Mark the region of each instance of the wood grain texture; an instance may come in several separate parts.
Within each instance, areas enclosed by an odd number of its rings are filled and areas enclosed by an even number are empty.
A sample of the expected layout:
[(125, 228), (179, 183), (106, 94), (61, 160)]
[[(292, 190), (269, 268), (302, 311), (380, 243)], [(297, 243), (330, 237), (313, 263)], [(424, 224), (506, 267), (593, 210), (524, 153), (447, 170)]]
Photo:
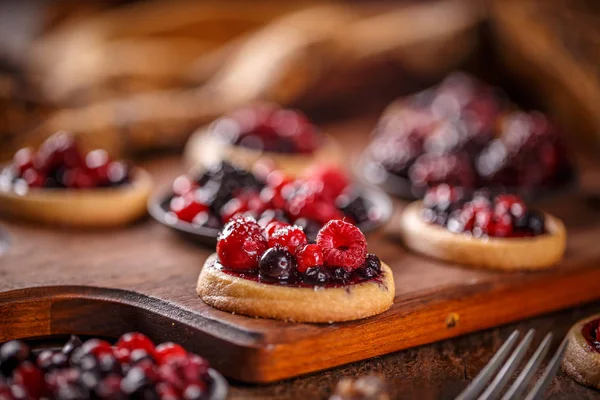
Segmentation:
[[(569, 234), (566, 259), (554, 269), (538, 273), (498, 273), (464, 268), (441, 263), (409, 253), (391, 238), (396, 219), (391, 221), (389, 229), (368, 235), (369, 250), (379, 255), (393, 270), (396, 283), (396, 302), (388, 312), (365, 320), (335, 324), (297, 324), (232, 315), (209, 307), (196, 296), (194, 289), (200, 268), (213, 249), (197, 247), (182, 240), (172, 232), (148, 219), (121, 230), (92, 231), (56, 230), (14, 221), (6, 221), (5, 227), (12, 236), (12, 246), (0, 259), (0, 341), (14, 338), (69, 333), (91, 334), (115, 337), (126, 331), (141, 330), (157, 341), (174, 340), (208, 357), (215, 367), (231, 378), (253, 382), (269, 382), (456, 336), (600, 298), (597, 286), (600, 276), (600, 247), (596, 245), (600, 232), (600, 213), (587, 202), (584, 192), (592, 190), (599, 170), (596, 165), (582, 160), (582, 191), (546, 202), (543, 208), (565, 221)], [(362, 148), (374, 119), (368, 118), (327, 127), (335, 135), (342, 135), (350, 153)], [(184, 168), (174, 156), (142, 164), (154, 175), (155, 182), (166, 184)]]

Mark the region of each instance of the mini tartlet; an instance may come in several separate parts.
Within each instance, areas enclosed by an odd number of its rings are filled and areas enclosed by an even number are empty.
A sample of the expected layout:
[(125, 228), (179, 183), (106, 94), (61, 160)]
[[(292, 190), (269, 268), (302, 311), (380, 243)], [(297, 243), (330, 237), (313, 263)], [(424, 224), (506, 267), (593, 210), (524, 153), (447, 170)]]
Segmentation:
[(76, 138), (72, 135), (64, 132), (59, 132), (45, 141), (36, 152), (28, 148), (19, 150), (15, 155), (12, 163), (4, 168), (0, 176), (0, 212), (9, 216), (42, 223), (80, 227), (108, 227), (122, 225), (132, 222), (145, 214), (147, 201), (152, 188), (152, 179), (144, 169), (129, 166), (121, 161), (111, 161), (104, 150), (94, 150), (85, 154), (80, 151)]
[(562, 368), (571, 378), (584, 385), (594, 387), (600, 390), (600, 315), (596, 315), (578, 322), (570, 329), (567, 335), (567, 345), (562, 363)]
[(548, 268), (560, 262), (566, 247), (566, 230), (562, 221), (550, 215), (528, 209), (520, 198), (514, 195), (502, 194), (492, 198), (487, 191), (479, 191), (470, 197), (465, 197), (462, 190), (441, 185), (428, 191), (424, 200), (411, 203), (402, 213), (400, 223), (400, 234), (406, 246), (416, 252), (445, 261), (477, 267), (504, 270), (532, 270)]
[(207, 127), (201, 129), (190, 138), (185, 150), (186, 158), (192, 165), (209, 167), (225, 160), (248, 169), (258, 162), (265, 159), (273, 162), (276, 168), (293, 175), (297, 175), (315, 161), (320, 161), (341, 165), (343, 159), (341, 150), (335, 141), (331, 136), (321, 133), (317, 129), (303, 114), (296, 110), (283, 109), (271, 104), (262, 104), (238, 110), (217, 120)]
[(525, 194), (551, 190), (569, 184), (574, 178), (574, 173), (558, 128), (548, 117), (538, 111), (528, 112), (519, 109), (508, 101), (502, 91), (463, 73), (453, 73), (438, 85), (394, 102), (384, 112), (374, 130), (373, 138), (363, 155), (365, 178), (374, 183), (381, 184), (388, 190), (403, 197), (422, 198), (427, 189), (442, 183), (474, 189), (492, 186), (501, 186)]
[(172, 224), (187, 224), (194, 228), (205, 228), (220, 231), (229, 220), (237, 216), (253, 216), (263, 227), (274, 219), (301, 226), (309, 237), (314, 238), (321, 227), (332, 219), (345, 219), (364, 229), (371, 229), (383, 221), (385, 212), (376, 206), (361, 187), (353, 184), (347, 174), (340, 168), (327, 164), (315, 164), (303, 172), (301, 177), (294, 177), (279, 170), (273, 170), (256, 168), (251, 172), (224, 161), (218, 165), (195, 175), (181, 175), (175, 179), (172, 186), (173, 194), (168, 200), (168, 212), (165, 217), (166, 222)]
[(197, 292), (204, 302), (220, 310), (256, 317), (271, 318), (299, 322), (326, 323), (354, 320), (368, 317), (384, 312), (392, 305), (395, 294), (395, 289), (392, 270), (374, 255), (367, 253), (365, 238), (358, 228), (341, 220), (331, 221), (320, 230), (315, 243), (309, 243), (301, 228), (274, 221), (264, 231), (251, 217), (234, 219), (225, 226), (217, 244), (217, 253), (207, 259), (198, 279)]

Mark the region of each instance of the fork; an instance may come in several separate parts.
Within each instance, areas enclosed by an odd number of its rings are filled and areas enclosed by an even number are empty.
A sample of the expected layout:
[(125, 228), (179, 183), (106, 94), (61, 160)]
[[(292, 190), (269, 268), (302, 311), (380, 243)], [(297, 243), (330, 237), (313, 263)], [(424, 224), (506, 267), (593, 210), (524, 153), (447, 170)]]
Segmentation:
[[(484, 400), (495, 399), (500, 397), (502, 391), (509, 382), (514, 372), (520, 363), (532, 342), (535, 330), (531, 328), (504, 364), (502, 364), (517, 342), (521, 332), (515, 330), (509, 337), (492, 358), (463, 392), (459, 394), (456, 400), (470, 400), (475, 399)], [(540, 364), (546, 355), (550, 347), (552, 339), (552, 333), (548, 333), (543, 340), (516, 379), (503, 396), (501, 400), (518, 399), (524, 398), (528, 400), (541, 399), (550, 383), (557, 372), (565, 350), (567, 341), (563, 341), (547, 366), (540, 378), (526, 396), (523, 396)], [(499, 372), (486, 389), (486, 385), (499, 368)]]

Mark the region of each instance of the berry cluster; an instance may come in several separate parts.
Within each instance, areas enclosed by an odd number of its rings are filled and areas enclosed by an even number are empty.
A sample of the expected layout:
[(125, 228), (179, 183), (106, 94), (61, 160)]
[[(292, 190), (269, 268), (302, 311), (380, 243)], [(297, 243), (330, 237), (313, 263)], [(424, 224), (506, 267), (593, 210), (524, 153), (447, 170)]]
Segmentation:
[(592, 349), (600, 354), (600, 319), (594, 319), (586, 323), (582, 328), (582, 335), (586, 340)]
[(277, 221), (270, 222), (264, 229), (251, 217), (237, 217), (226, 224), (218, 239), (217, 246), (218, 259), (225, 272), (232, 273), (248, 278), (256, 277), (260, 282), (303, 285), (342, 285), (359, 282), (377, 277), (381, 272), (381, 263), (375, 255), (367, 253), (366, 238), (356, 226), (341, 220), (331, 220), (318, 232), (315, 243), (309, 242), (302, 228)]
[(539, 112), (510, 111), (511, 107), (497, 90), (478, 82), (474, 78), (461, 74), (455, 74), (450, 76), (437, 87), (417, 94), (402, 102), (398, 110), (389, 112), (380, 121), (376, 129), (376, 134), (367, 151), (371, 160), (386, 171), (409, 181), (416, 192), (443, 183), (467, 188), (490, 187), (515, 187), (530, 188), (555, 185), (564, 181), (570, 172), (567, 157), (556, 128)]
[(122, 336), (114, 346), (103, 340), (93, 339), (83, 342), (75, 335), (59, 351), (45, 350), (34, 357), (27, 345), (19, 341), (10, 341), (0, 347), (0, 398), (9, 400), (54, 399), (61, 400), (108, 399), (112, 400), (129, 399), (208, 399), (213, 379), (208, 375), (209, 363), (201, 357), (187, 352), (179, 345), (169, 342), (155, 346), (145, 335), (138, 333), (127, 333)]
[(2, 172), (1, 180), (3, 189), (12, 187), (16, 190), (23, 186), (27, 188), (58, 188), (81, 189), (115, 186), (129, 182), (129, 167), (125, 163), (118, 161), (111, 161), (106, 151), (101, 149), (94, 150), (84, 154), (80, 149), (75, 137), (71, 134), (64, 132), (58, 132), (46, 140), (36, 152), (29, 148), (23, 148), (16, 152), (13, 158), (13, 163)]
[(232, 144), (257, 150), (284, 153), (312, 153), (319, 146), (321, 138), (313, 124), (300, 112), (296, 110), (282, 109), (273, 104), (261, 104), (238, 110), (215, 121), (211, 127), (210, 132)]
[(351, 185), (347, 176), (339, 168), (323, 165), (318, 165), (306, 171), (302, 178), (292, 178), (277, 170), (251, 173), (224, 162), (220, 165), (206, 172), (199, 178), (194, 180), (186, 176), (181, 176), (174, 181), (173, 188), (175, 195), (171, 200), (169, 217), (174, 221), (185, 221), (195, 225), (219, 229), (232, 218), (240, 215), (255, 217), (263, 227), (275, 220), (301, 226), (310, 237), (314, 237), (321, 226), (331, 220), (344, 218), (358, 224), (377, 218), (375, 213), (371, 212), (365, 201)]
[(491, 196), (489, 191), (481, 190), (474, 192), (472, 196), (466, 196), (463, 190), (443, 184), (428, 190), (425, 196), (422, 216), (425, 221), (443, 226), (455, 233), (469, 232), (476, 237), (528, 237), (540, 235), (545, 233), (545, 223), (543, 214), (527, 208), (524, 202), (517, 196), (509, 194), (500, 194), (496, 196)]

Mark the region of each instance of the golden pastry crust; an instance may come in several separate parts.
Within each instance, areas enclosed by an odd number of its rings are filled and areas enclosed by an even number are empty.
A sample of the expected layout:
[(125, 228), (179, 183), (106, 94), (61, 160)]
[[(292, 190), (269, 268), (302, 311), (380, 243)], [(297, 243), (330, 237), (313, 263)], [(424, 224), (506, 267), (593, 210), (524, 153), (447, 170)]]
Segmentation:
[(585, 324), (595, 319), (600, 319), (600, 315), (597, 315), (577, 322), (570, 330), (567, 335), (567, 346), (565, 351), (565, 355), (561, 364), (563, 371), (576, 381), (584, 385), (594, 387), (600, 389), (600, 354), (592, 349), (582, 334), (582, 329)]
[(299, 322), (326, 323), (354, 320), (369, 317), (386, 311), (393, 304), (395, 289), (392, 270), (383, 262), (381, 282), (368, 281), (363, 283), (336, 288), (306, 288), (279, 286), (261, 283), (229, 275), (214, 266), (217, 257), (214, 253), (206, 261), (198, 279), (197, 292), (204, 302), (220, 310), (256, 317), (271, 318)]
[(205, 130), (201, 130), (193, 135), (187, 143), (185, 151), (185, 158), (194, 167), (201, 166), (205, 167), (216, 164), (224, 160), (229, 161), (243, 168), (250, 169), (259, 159), (269, 159), (275, 163), (276, 168), (294, 176), (298, 175), (314, 162), (325, 162), (329, 164), (342, 165), (343, 155), (339, 146), (331, 136), (324, 134), (323, 144), (311, 154), (294, 154), (270, 152), (263, 152), (239, 146), (232, 145), (209, 133)]
[(534, 237), (518, 238), (493, 238), (480, 239), (464, 234), (453, 233), (440, 226), (426, 223), (421, 217), (422, 201), (417, 201), (408, 205), (401, 216), (400, 227), (400, 233), (406, 246), (416, 252), (435, 258), (451, 262), (484, 268), (504, 270), (532, 270), (548, 268), (559, 262), (563, 256), (566, 246), (566, 230), (562, 221), (545, 213), (546, 228), (548, 233)]
[(140, 168), (135, 168), (132, 172), (132, 183), (121, 186), (106, 188), (80, 189), (75, 190), (42, 188), (30, 189), (25, 195), (19, 195), (13, 192), (0, 192), (0, 213), (17, 218), (54, 225), (66, 225), (74, 227), (110, 227), (122, 225), (135, 221), (146, 213), (147, 202), (152, 188), (152, 179), (148, 172)]

